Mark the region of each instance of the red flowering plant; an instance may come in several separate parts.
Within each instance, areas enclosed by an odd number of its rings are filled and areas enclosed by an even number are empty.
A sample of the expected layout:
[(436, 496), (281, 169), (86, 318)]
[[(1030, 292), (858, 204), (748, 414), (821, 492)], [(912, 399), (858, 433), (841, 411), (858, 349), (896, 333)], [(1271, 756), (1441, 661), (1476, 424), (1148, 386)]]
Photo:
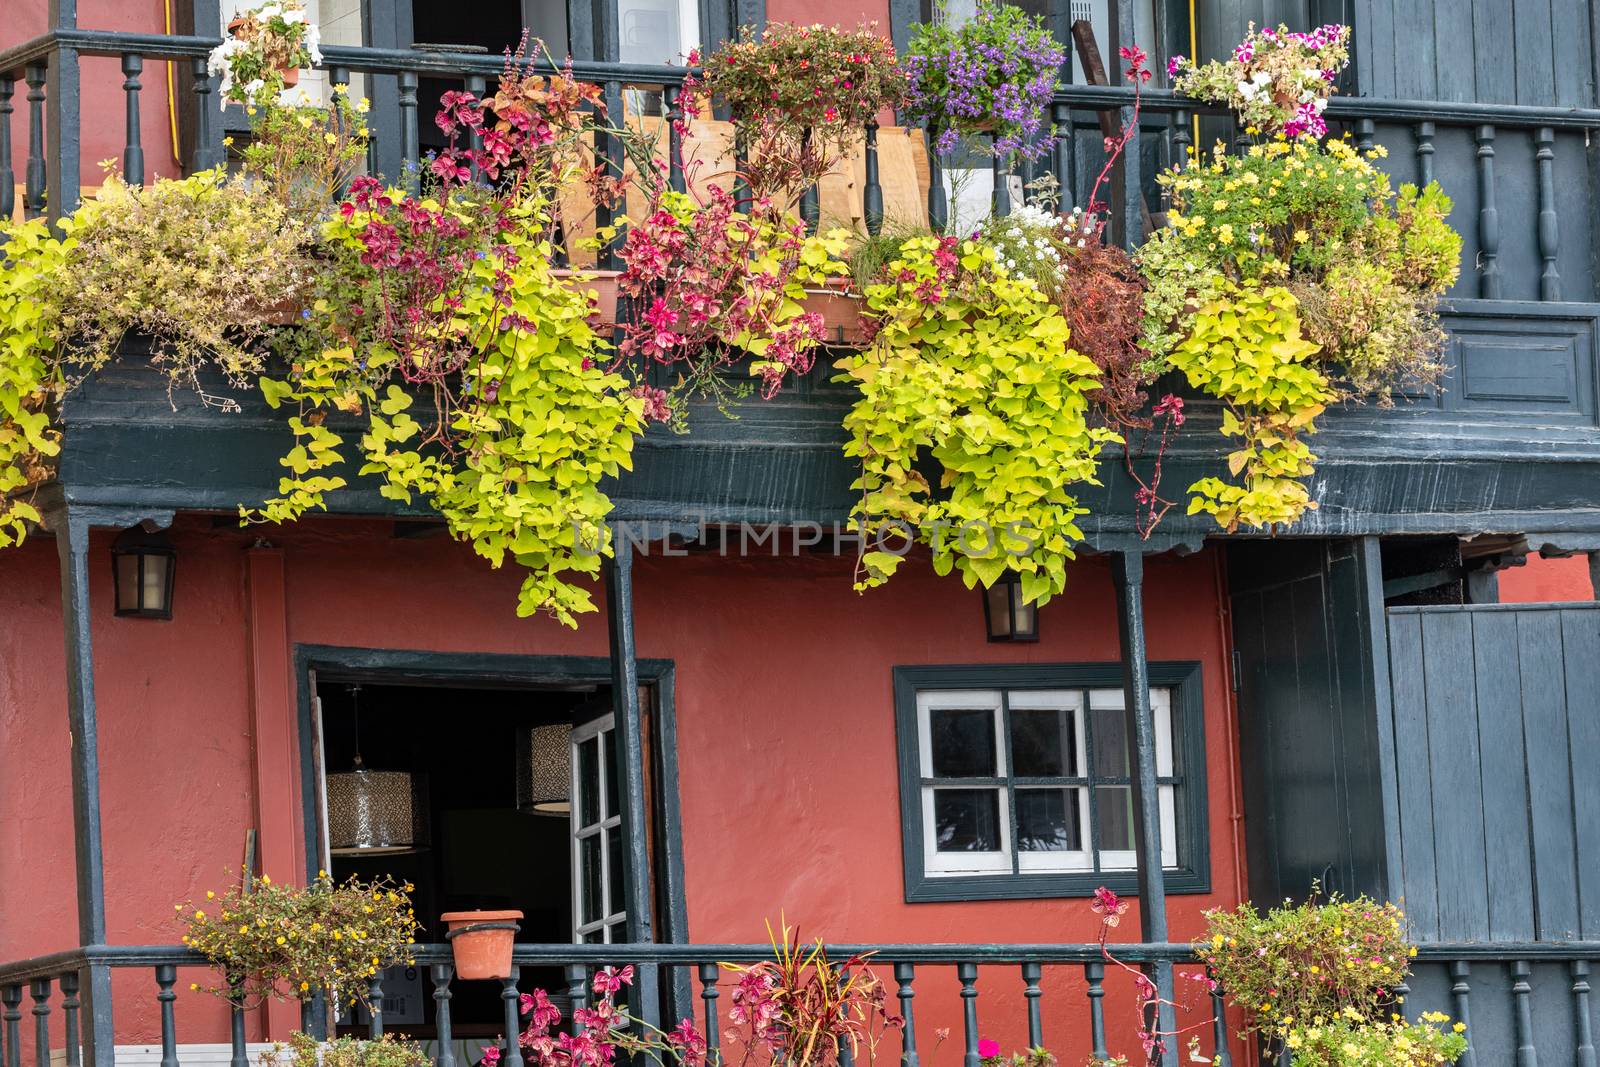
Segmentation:
[[(516, 1039), (529, 1067), (611, 1067), (623, 1053), (623, 1062), (639, 1063), (645, 1057), (661, 1065), (676, 1064), (686, 1067), (704, 1067), (707, 1060), (707, 1041), (690, 1019), (684, 1019), (671, 1031), (660, 1030), (629, 1014), (618, 998), (632, 983), (636, 972), (631, 965), (619, 969), (608, 967), (598, 971), (590, 982), (595, 1001), (592, 1007), (574, 1008), (571, 1017), (574, 1033), (560, 1030), (564, 1016), (543, 988), (520, 995), (520, 1013), (527, 1021)], [(501, 1058), (500, 1046), (492, 1044), (480, 1050), (480, 1067), (496, 1067)]]
[(784, 923), (776, 933), (768, 925), (774, 958), (749, 965), (722, 964), (724, 968), (739, 976), (728, 1015), (731, 1025), (728, 1040), (739, 1049), (738, 1067), (836, 1067), (846, 1050), (852, 1058), (872, 1060), (884, 1034), (902, 1029), (904, 1019), (888, 1010), (886, 988), (868, 965), (869, 954), (859, 954), (842, 961), (831, 960), (821, 941), (802, 943), (799, 932)]
[(904, 103), (908, 79), (897, 63), (894, 47), (873, 23), (848, 30), (835, 26), (775, 23), (757, 34), (750, 26), (742, 26), (739, 38), (724, 43), (704, 59), (703, 76), (686, 78), (686, 91), (727, 105), (750, 158), (753, 196), (780, 198), (784, 189), (794, 194), (820, 178), (860, 135), (863, 124)]
[[(1186, 1013), (1192, 1007), (1182, 1001), (1164, 998), (1145, 971), (1118, 958), (1111, 951), (1108, 942), (1111, 931), (1118, 927), (1129, 905), (1106, 887), (1095, 890), (1090, 907), (1101, 923), (1098, 939), (1102, 957), (1106, 963), (1132, 977), (1135, 986), (1138, 1018), (1138, 1036), (1149, 1067), (1171, 1060), (1164, 1058), (1169, 1041), (1186, 1038), (1188, 1061), (1193, 1062), (1211, 1062), (1200, 1053), (1198, 1031), (1211, 1026), (1216, 1016), (1208, 1014), (1205, 1018), (1170, 1031), (1161, 1030), (1159, 1022), (1160, 1010), (1166, 1006)], [(1179, 977), (1191, 986), (1203, 989), (1207, 997), (1216, 990), (1217, 984), (1208, 974), (1188, 973)]]

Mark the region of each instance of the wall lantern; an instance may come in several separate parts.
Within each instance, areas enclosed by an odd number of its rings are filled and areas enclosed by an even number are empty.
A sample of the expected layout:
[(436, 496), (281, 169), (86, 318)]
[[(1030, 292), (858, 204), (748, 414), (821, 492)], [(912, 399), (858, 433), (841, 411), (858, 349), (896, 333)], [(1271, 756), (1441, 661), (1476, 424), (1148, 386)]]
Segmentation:
[(517, 807), (519, 811), (530, 814), (566, 817), (570, 812), (571, 772), (571, 725), (564, 723), (519, 728), (517, 754)]
[(1007, 571), (990, 586), (982, 591), (988, 639), (992, 642), (1034, 642), (1038, 640), (1037, 603), (1024, 603), (1020, 577), (1013, 572)]
[(120, 616), (170, 620), (176, 552), (165, 532), (147, 532), (141, 525), (124, 530), (115, 540), (111, 549), (114, 573), (115, 615)]
[(350, 771), (326, 775), (329, 853), (338, 856), (393, 855), (414, 852), (427, 846), (429, 838), (425, 777), (405, 771), (372, 770), (366, 767), (359, 752), (359, 686), (350, 687), (355, 730), (355, 753)]

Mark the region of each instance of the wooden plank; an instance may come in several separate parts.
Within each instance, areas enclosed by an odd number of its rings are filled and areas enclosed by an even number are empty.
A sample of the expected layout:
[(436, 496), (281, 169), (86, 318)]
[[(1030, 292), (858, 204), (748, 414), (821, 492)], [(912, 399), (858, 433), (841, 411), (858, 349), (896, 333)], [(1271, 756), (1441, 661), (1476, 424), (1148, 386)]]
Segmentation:
[(1441, 50), (1436, 53), (1435, 26), (1435, 0), (1409, 0), (1405, 3), (1395, 5), (1393, 17), (1393, 47), (1405, 49), (1405, 59), (1395, 63), (1395, 94), (1398, 98), (1420, 100), (1437, 98), (1436, 56), (1449, 56)]
[[(1486, 871), (1484, 819), (1475, 694), (1470, 683), (1474, 668), (1472, 616), (1466, 612), (1421, 614), (1428, 746), (1426, 754), (1434, 787), (1433, 811), (1440, 937), (1445, 940), (1479, 940), (1487, 938), (1490, 930)], [(1424, 752), (1413, 749), (1408, 758), (1420, 761)]]
[(1577, 841), (1576, 858), (1579, 877), (1579, 915), (1582, 938), (1600, 940), (1600, 773), (1596, 773), (1596, 754), (1600, 752), (1600, 608), (1566, 609), (1561, 612), (1568, 720), (1568, 739), (1572, 755), (1573, 813)]
[(1358, 20), (1370, 23), (1369, 45), (1370, 51), (1363, 70), (1363, 77), (1371, 80), (1362, 83), (1362, 91), (1366, 96), (1395, 97), (1397, 57), (1393, 4), (1388, 0), (1374, 0), (1361, 10), (1365, 18)]
[[(1555, 50), (1551, 7), (1553, 0), (1512, 0), (1511, 4), (1514, 34), (1516, 103), (1528, 105), (1550, 105), (1556, 102), (1554, 59)], [(1505, 0), (1490, 0), (1502, 4)], [(1564, 76), (1570, 76), (1570, 72), (1563, 72)]]
[(1440, 936), (1433, 816), (1433, 788), (1428, 762), (1420, 756), (1429, 751), (1422, 621), (1420, 613), (1389, 615), (1389, 635), (1403, 867), (1400, 883), (1403, 890), (1402, 902), (1410, 920), (1414, 937), (1426, 941), (1439, 940)]
[(1505, 0), (1473, 0), (1473, 49), (1477, 99), (1484, 103), (1516, 103), (1515, 61), (1511, 53), (1513, 44), (1512, 5)]
[(1577, 938), (1579, 925), (1571, 776), (1566, 720), (1566, 696), (1562, 676), (1563, 660), (1560, 615), (1556, 610), (1531, 610), (1517, 613), (1521, 686), (1528, 771), (1538, 938), (1548, 940), (1569, 940)]
[(1433, 67), (1437, 93), (1436, 99), (1455, 101), (1470, 101), (1475, 99), (1476, 85), (1476, 72), (1472, 63), (1463, 60), (1474, 55), (1472, 0), (1433, 0), (1433, 38), (1436, 50)]
[(1553, 67), (1560, 74), (1555, 78), (1556, 103), (1562, 106), (1591, 108), (1596, 106), (1593, 61), (1593, 31), (1590, 25), (1590, 9), (1594, 4), (1577, 0), (1552, 0), (1553, 39), (1555, 51)]
[(1492, 843), (1485, 856), (1489, 890), (1490, 937), (1497, 940), (1532, 940), (1536, 935), (1530, 835), (1516, 614), (1507, 612), (1476, 612), (1474, 616), (1474, 666), (1485, 840)]

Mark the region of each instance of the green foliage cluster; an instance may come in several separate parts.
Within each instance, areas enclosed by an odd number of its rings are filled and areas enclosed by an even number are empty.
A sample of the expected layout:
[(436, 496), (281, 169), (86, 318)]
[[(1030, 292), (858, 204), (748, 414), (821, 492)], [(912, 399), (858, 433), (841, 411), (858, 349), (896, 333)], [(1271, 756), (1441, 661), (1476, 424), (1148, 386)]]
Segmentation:
[(305, 1001), (324, 991), (338, 1004), (366, 998), (369, 979), (394, 962), (407, 961), (418, 927), (409, 895), (413, 886), (385, 879), (362, 881), (353, 877), (337, 884), (324, 870), (305, 887), (273, 882), (270, 877), (247, 874), (239, 884), (219, 894), (208, 890), (203, 900), (175, 904), (176, 917), (184, 925), (183, 944), (203, 954), (220, 972), (221, 982), (213, 987), (191, 986), (230, 1000), (254, 1002), (277, 996)]
[(45, 222), (38, 220), (0, 231), (0, 237), (9, 237), (4, 260), (0, 260), (0, 549), (22, 542), (30, 524), (41, 519), (37, 509), (24, 496), (27, 488), (44, 478), (43, 460), (60, 452), (59, 431), (52, 425), (51, 408), (60, 374), (49, 357), (54, 348), (54, 329), (49, 302), (59, 284), (67, 258), (66, 246), (53, 238)]
[(1398, 906), (1361, 897), (1346, 900), (1336, 896), (1328, 900), (1284, 905), (1260, 913), (1248, 901), (1232, 910), (1219, 909), (1207, 913), (1208, 934), (1196, 946), (1197, 955), (1248, 1019), (1245, 1034), (1256, 1032), (1278, 1047), (1290, 1050), (1294, 1063), (1328, 1067), (1417, 1067), (1454, 1062), (1467, 1047), (1461, 1022), (1445, 1028), (1450, 1018), (1432, 1011), (1411, 1024), (1400, 1015), (1396, 988), (1404, 982), (1417, 949), (1406, 936), (1406, 918)]
[[(610, 502), (599, 482), (631, 467), (632, 440), (643, 429), (642, 401), (631, 393), (624, 379), (604, 369), (609, 351), (588, 323), (588, 299), (552, 274), (553, 249), (544, 237), (544, 208), (529, 204), (493, 246), (472, 262), (461, 305), (445, 312), (446, 329), (467, 339), (475, 358), (464, 371), (460, 398), (433, 389), (430, 396), (445, 422), (413, 416), (414, 396), (403, 387), (406, 369), (396, 352), (378, 345), (339, 344), (364, 297), (376, 290), (370, 268), (362, 262), (360, 231), (374, 221), (358, 214), (328, 222), (326, 233), (337, 266), (326, 274), (287, 380), (261, 379), (262, 392), (273, 408), (290, 402), (298, 412), (289, 421), (298, 443), (280, 462), (288, 469), (276, 497), (257, 509), (240, 508), (249, 521), (286, 522), (325, 504), (326, 493), (344, 487), (342, 440), (324, 423), (334, 411), (365, 416), (358, 474), (378, 476), (383, 496), (408, 503), (419, 494), (439, 511), (451, 530), (497, 567), (508, 557), (527, 570), (519, 595), (519, 615), (545, 611), (572, 627), (577, 614), (595, 609), (588, 588), (572, 584), (568, 575), (596, 576), (610, 543)], [(511, 298), (507, 308), (492, 295), (498, 283)], [(501, 328), (511, 315), (525, 321), (525, 328)]]
[(1224, 529), (1294, 522), (1312, 503), (1303, 481), (1313, 472), (1314, 457), (1297, 438), (1327, 403), (1340, 396), (1372, 397), (1387, 405), (1395, 389), (1434, 382), (1442, 371), (1443, 334), (1435, 311), (1439, 296), (1456, 280), (1461, 239), (1447, 224), (1450, 201), (1435, 185), (1392, 192), (1388, 177), (1373, 165), (1383, 149), (1363, 154), (1342, 140), (1320, 144), (1279, 139), (1231, 156), (1220, 150), (1161, 177), (1174, 201), (1167, 225), (1137, 256), (1148, 286), (1144, 298), (1144, 342), (1150, 375), (1176, 369), (1230, 407), (1224, 432), (1245, 442), (1230, 458), (1230, 471), (1242, 485), (1207, 477), (1191, 487), (1190, 512), (1210, 512)]
[(1305, 510), (1316, 508), (1302, 480), (1313, 472), (1314, 457), (1299, 435), (1314, 432), (1313, 421), (1332, 397), (1326, 378), (1308, 361), (1319, 348), (1302, 337), (1294, 296), (1281, 286), (1262, 289), (1233, 287), (1195, 312), (1189, 331), (1168, 355), (1171, 365), (1185, 374), (1191, 385), (1223, 400), (1226, 406), (1221, 432), (1242, 442), (1228, 457), (1229, 471), (1242, 485), (1207, 476), (1190, 487), (1189, 514), (1206, 513), (1231, 532), (1242, 524), (1257, 527), (1294, 522)]
[(1372, 1023), (1340, 1019), (1291, 1027), (1281, 1041), (1291, 1052), (1295, 1064), (1317, 1067), (1423, 1067), (1453, 1063), (1463, 1055), (1468, 1046), (1464, 1025), (1458, 1022), (1446, 1029), (1449, 1018), (1441, 1013), (1426, 1013), (1413, 1023), (1397, 1016), (1386, 1022)]
[(321, 1042), (306, 1034), (297, 1031), (292, 1033), (288, 1042), (276, 1042), (261, 1053), (258, 1059), (258, 1067), (427, 1067), (432, 1062), (425, 1049), (416, 1042), (387, 1033), (374, 1040), (345, 1036)]
[[(993, 250), (969, 240), (910, 238), (886, 268), (887, 280), (866, 287), (867, 311), (879, 328), (872, 346), (841, 361), (842, 379), (858, 386), (861, 396), (846, 419), (846, 454), (863, 461), (855, 520), (871, 536), (910, 536), (931, 547), (937, 573), (958, 569), (968, 587), (991, 584), (1008, 570), (1019, 574), (1026, 600), (1042, 602), (1064, 589), (1066, 564), (1082, 534), (1075, 521), (1086, 512), (1071, 491), (1075, 483), (1094, 484), (1099, 451), (1115, 434), (1089, 425), (1089, 395), (1099, 384), (1094, 363), (1070, 348), (1068, 326), (1058, 310), (1031, 281), (1008, 277), (996, 268)], [(891, 575), (903, 557), (881, 547), (864, 553), (857, 588), (879, 585)], [(927, 460), (940, 469), (936, 488), (922, 471)]]

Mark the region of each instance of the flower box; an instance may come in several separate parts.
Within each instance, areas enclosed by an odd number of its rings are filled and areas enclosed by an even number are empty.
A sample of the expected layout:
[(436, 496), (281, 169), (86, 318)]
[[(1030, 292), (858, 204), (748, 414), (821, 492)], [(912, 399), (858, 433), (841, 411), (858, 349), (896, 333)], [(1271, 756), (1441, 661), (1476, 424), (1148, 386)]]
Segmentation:
[(618, 306), (621, 293), (620, 280), (622, 272), (614, 270), (577, 269), (556, 269), (551, 273), (577, 292), (590, 294), (591, 312), (589, 319), (591, 325), (616, 323), (618, 319)]
[(867, 332), (862, 322), (863, 296), (853, 290), (849, 278), (830, 279), (830, 284), (822, 288), (806, 288), (803, 303), (805, 311), (822, 315), (826, 344), (859, 345), (867, 341)]

